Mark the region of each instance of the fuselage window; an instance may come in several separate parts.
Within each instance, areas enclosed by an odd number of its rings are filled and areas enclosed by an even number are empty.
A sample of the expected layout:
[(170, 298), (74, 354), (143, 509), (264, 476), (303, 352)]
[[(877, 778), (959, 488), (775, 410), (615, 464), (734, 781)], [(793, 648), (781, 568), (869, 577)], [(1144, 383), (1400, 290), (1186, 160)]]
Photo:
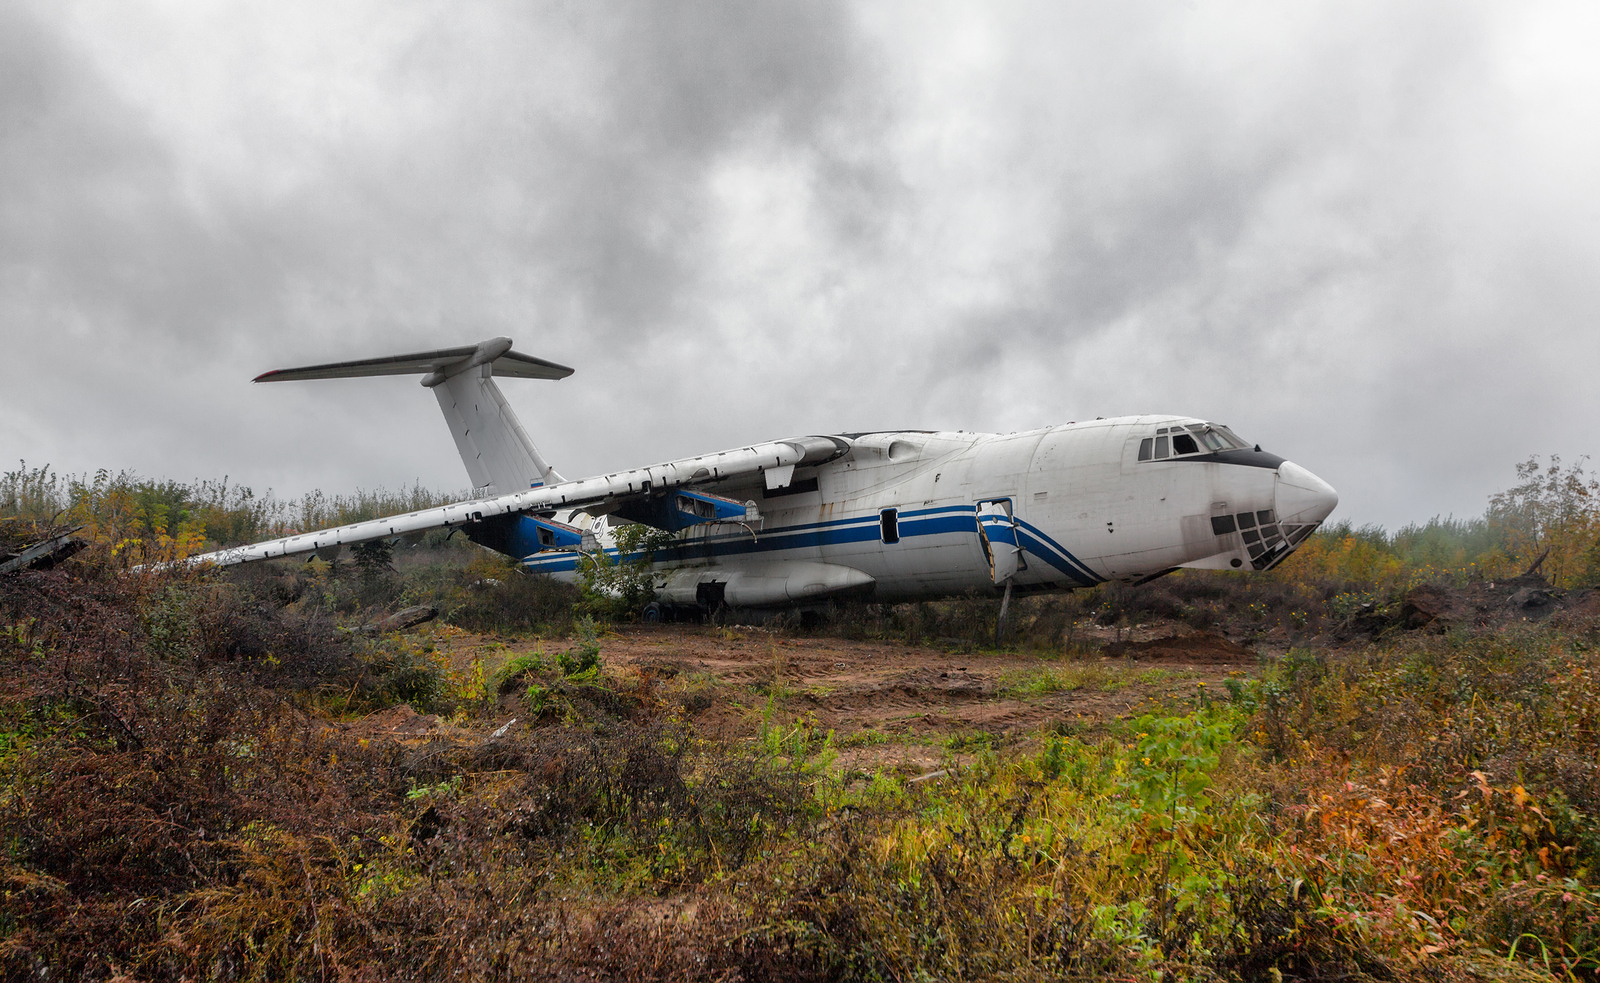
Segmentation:
[(1154, 457), (1157, 459), (1166, 459), (1169, 455), (1169, 437), (1165, 436), (1158, 436), (1155, 440), (1155, 446)]
[(1199, 453), (1199, 448), (1193, 436), (1187, 433), (1178, 433), (1173, 436), (1173, 451), (1176, 455)]
[(880, 528), (882, 542), (886, 544), (895, 544), (899, 542), (898, 522), (897, 509), (881, 509), (880, 516)]
[(1138, 461), (1147, 461), (1151, 459), (1153, 442), (1153, 438), (1144, 438), (1141, 442), (1138, 454)]

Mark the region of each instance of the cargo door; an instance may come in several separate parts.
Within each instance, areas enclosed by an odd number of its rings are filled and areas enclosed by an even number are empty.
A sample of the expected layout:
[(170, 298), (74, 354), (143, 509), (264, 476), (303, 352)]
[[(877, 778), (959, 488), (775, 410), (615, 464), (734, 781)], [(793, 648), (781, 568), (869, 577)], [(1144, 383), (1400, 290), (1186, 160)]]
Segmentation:
[(1017, 521), (1013, 513), (1013, 501), (1008, 498), (976, 502), (977, 523), (979, 538), (992, 575), (992, 582), (997, 585), (1004, 584), (1019, 572), (1026, 569), (1026, 563), (1018, 534)]

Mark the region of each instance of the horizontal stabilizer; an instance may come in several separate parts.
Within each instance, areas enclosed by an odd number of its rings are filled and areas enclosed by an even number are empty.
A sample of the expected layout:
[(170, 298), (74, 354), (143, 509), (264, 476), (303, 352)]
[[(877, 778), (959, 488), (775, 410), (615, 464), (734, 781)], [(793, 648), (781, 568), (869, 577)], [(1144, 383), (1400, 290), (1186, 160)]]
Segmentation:
[(574, 369), (549, 361), (510, 350), (510, 339), (500, 338), (474, 346), (464, 346), (417, 353), (330, 363), (303, 367), (268, 371), (256, 377), (253, 382), (280, 382), (394, 375), (427, 374), (424, 385), (434, 385), (477, 365), (489, 365), (493, 376), (540, 379), (561, 379), (573, 374)]

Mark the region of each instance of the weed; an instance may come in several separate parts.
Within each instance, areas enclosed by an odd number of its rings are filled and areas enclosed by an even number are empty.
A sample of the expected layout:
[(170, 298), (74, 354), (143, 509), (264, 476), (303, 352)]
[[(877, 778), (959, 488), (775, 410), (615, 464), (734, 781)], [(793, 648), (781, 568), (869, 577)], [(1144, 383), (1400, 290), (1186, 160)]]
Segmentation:
[(975, 752), (992, 751), (996, 745), (996, 740), (994, 735), (987, 732), (975, 732), (954, 734), (944, 738), (940, 743), (945, 749), (958, 754)]
[(538, 683), (529, 683), (524, 693), (523, 699), (529, 713), (535, 718), (542, 716), (552, 707), (551, 691), (546, 687)]
[(573, 680), (582, 681), (595, 678), (601, 670), (600, 649), (596, 625), (592, 618), (585, 616), (577, 623), (578, 643), (571, 651), (558, 653), (556, 657), (557, 664), (563, 675)]
[(903, 736), (893, 735), (879, 729), (863, 729), (836, 739), (835, 744), (840, 749), (879, 746), (905, 741)]
[(546, 671), (548, 667), (542, 648), (512, 656), (495, 674), (492, 688), (501, 695), (510, 692), (526, 677)]
[(1087, 686), (1099, 687), (1111, 678), (1112, 674), (1099, 666), (1086, 664), (1068, 664), (1061, 666), (1048, 666), (1002, 678), (1000, 687), (1003, 695), (1024, 697), (1048, 695), (1059, 692), (1071, 692)]
[(429, 784), (418, 785), (414, 783), (412, 788), (405, 795), (407, 801), (414, 802), (437, 798), (450, 798), (455, 796), (462, 790), (463, 776), (458, 775), (446, 780)]

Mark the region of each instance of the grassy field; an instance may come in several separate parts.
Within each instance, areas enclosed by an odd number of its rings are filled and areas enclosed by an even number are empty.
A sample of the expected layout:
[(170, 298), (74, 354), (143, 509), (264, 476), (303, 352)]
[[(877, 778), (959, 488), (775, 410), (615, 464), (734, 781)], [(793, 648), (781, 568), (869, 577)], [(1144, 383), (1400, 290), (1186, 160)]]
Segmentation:
[[(1270, 576), (1178, 574), (1137, 590), (1114, 585), (1021, 603), (1004, 649), (993, 649), (993, 599), (843, 609), (816, 631), (682, 626), (632, 629), (578, 590), (516, 573), (491, 556), (446, 541), (361, 564), (270, 564), (223, 574), (129, 576), (127, 515), (60, 568), (0, 577), (0, 964), (13, 979), (1084, 980), (1592, 979), (1600, 966), (1600, 597), (1583, 585), (1585, 544), (1565, 545), (1564, 580), (1503, 582), (1526, 558), (1506, 541), (1436, 564), (1396, 535), (1335, 529)], [(436, 606), (440, 621), (401, 633), (362, 630), (383, 613), (418, 602)], [(16, 539), (40, 532), (35, 516), (1, 530)], [(1457, 546), (1491, 527), (1457, 529)]]

